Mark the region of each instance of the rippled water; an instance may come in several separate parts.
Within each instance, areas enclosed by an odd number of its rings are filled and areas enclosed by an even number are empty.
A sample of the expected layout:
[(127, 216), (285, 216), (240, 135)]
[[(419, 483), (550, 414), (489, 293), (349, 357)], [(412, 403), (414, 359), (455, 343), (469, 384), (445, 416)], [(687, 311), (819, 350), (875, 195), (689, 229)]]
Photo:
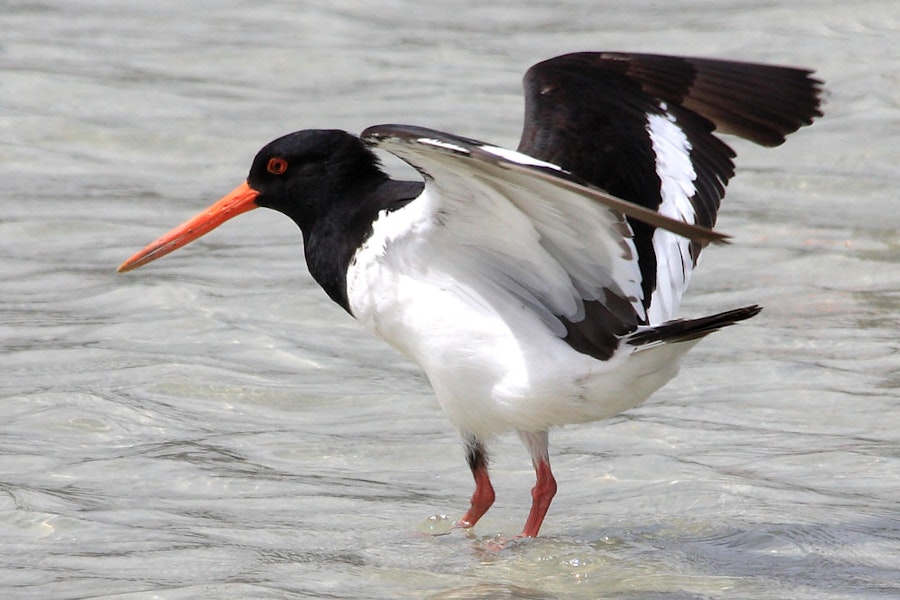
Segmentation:
[[(443, 2), (218, 2), (43, 1), (0, 1), (0, 178), (4, 187), (0, 225), (0, 596), (11, 598), (598, 598), (893, 598), (900, 594), (900, 362), (898, 355), (900, 296), (900, 171), (900, 11), (890, 2)], [(381, 121), (415, 123), (514, 146), (521, 121), (520, 76), (531, 63), (564, 51), (614, 49), (714, 55), (817, 67), (830, 92), (826, 118), (773, 151), (738, 143), (740, 175), (732, 184), (719, 225), (735, 242), (707, 253), (683, 312), (693, 316), (758, 301), (767, 308), (759, 318), (706, 340), (691, 353), (680, 376), (642, 407), (612, 421), (556, 431), (551, 447), (560, 489), (540, 538), (495, 548), (496, 537), (517, 534), (528, 511), (533, 474), (525, 452), (513, 436), (494, 445), (497, 504), (471, 535), (423, 536), (431, 515), (461, 515), (473, 485), (458, 442), (417, 369), (362, 331), (309, 280), (295, 227), (275, 212), (255, 211), (169, 258), (126, 277), (113, 272), (120, 260), (241, 182), (256, 150), (274, 136), (302, 127), (339, 127), (354, 131)]]

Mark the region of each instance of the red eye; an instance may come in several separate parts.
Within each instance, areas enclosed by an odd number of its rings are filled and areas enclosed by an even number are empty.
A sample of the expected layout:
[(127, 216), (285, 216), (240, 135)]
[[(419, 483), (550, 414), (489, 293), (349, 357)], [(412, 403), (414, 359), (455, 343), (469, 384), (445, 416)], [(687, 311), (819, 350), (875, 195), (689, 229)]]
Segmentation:
[(286, 160), (280, 157), (274, 157), (268, 160), (267, 167), (267, 171), (271, 173), (276, 175), (280, 175), (284, 173), (288, 168), (288, 164)]

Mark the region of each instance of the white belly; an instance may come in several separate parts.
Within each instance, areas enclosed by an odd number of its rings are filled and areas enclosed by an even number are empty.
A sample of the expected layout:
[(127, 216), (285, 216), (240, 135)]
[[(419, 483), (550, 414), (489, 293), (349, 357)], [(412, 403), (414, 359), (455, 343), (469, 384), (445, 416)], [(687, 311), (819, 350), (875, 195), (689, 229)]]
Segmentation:
[[(458, 254), (447, 251), (446, 241), (436, 249), (425, 229), (435, 226), (419, 218), (415, 202), (376, 221), (373, 234), (355, 255), (347, 274), (349, 307), (356, 318), (424, 369), (446, 414), (456, 427), (484, 439), (511, 429), (541, 431), (553, 426), (607, 418), (638, 404), (676, 374), (677, 361), (668, 347), (633, 354), (629, 349), (604, 362), (575, 351), (549, 329), (545, 322), (510, 295), (504, 295), (491, 286), (463, 285), (459, 281), (471, 280), (461, 263), (450, 258)], [(689, 348), (689, 344), (676, 344), (678, 356)]]

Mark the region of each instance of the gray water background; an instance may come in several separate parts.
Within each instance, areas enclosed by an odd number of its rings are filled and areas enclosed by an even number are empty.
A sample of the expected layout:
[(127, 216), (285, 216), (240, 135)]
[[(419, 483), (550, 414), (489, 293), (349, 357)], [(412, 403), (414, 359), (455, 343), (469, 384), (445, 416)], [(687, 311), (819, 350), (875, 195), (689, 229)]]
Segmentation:
[[(900, 295), (900, 7), (885, 1), (490, 2), (318, 1), (311, 2), (46, 0), (0, 4), (0, 598), (897, 598), (900, 590), (900, 362), (898, 351)], [(461, 516), (473, 486), (459, 443), (418, 370), (360, 328), (316, 287), (304, 269), (299, 234), (287, 219), (266, 210), (245, 215), (184, 250), (130, 275), (114, 273), (120, 260), (242, 182), (256, 149), (275, 136), (304, 127), (362, 128), (384, 122), (416, 123), (514, 147), (521, 124), (520, 75), (534, 62), (567, 51), (608, 49), (708, 55), (815, 67), (829, 88), (826, 117), (773, 151), (737, 141), (738, 168), (718, 224), (734, 244), (708, 250), (681, 312), (692, 317), (755, 302), (767, 307), (758, 318), (705, 340), (686, 359), (681, 375), (641, 407), (610, 421), (553, 432), (552, 458), (560, 489), (539, 539), (493, 548), (496, 538), (516, 535), (528, 511), (533, 474), (526, 453), (513, 435), (493, 444), (496, 504), (471, 535), (425, 536), (431, 515)]]

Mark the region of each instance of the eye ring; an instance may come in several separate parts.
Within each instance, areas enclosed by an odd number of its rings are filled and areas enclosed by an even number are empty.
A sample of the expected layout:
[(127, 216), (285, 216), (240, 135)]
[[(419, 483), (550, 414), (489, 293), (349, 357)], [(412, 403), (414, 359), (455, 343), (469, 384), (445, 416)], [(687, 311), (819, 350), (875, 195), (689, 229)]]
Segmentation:
[(269, 159), (266, 167), (268, 172), (276, 175), (280, 175), (286, 172), (288, 166), (288, 162), (284, 158), (278, 157), (273, 157)]

